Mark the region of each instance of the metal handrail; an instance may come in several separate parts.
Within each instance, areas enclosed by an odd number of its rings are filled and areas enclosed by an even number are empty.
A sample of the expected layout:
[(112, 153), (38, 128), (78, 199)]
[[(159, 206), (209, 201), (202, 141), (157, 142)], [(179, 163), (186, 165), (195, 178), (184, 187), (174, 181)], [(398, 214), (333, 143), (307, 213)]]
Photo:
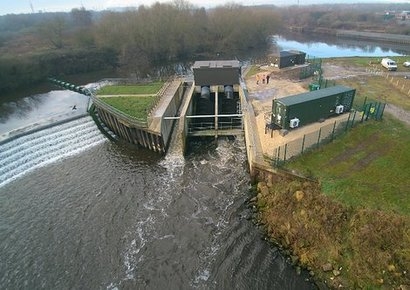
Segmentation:
[(145, 120), (143, 120), (127, 114), (104, 102), (99, 99), (94, 95), (90, 95), (93, 102), (96, 106), (101, 108), (119, 117), (131, 125), (132, 125), (136, 127), (140, 127), (147, 128), (149, 123)]

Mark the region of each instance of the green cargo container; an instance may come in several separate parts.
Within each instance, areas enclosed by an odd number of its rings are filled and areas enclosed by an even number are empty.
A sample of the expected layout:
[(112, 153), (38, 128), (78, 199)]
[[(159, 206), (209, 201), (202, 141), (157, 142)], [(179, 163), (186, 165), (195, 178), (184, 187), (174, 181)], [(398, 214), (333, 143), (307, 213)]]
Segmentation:
[(272, 117), (271, 122), (283, 129), (291, 129), (302, 126), (328, 118), (351, 110), (356, 90), (352, 88), (344, 86), (336, 86), (318, 90), (317, 90), (273, 100), (272, 111)]

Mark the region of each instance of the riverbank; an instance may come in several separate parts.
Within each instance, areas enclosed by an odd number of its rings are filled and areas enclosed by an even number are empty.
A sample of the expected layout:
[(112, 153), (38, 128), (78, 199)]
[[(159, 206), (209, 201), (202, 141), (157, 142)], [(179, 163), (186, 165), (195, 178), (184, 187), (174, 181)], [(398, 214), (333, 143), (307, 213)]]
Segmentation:
[[(410, 217), (401, 212), (385, 208), (387, 200), (382, 197), (378, 199), (379, 205), (372, 207), (362, 204), (362, 206), (352, 206), (324, 193), (322, 181), (318, 175), (314, 175), (310, 177), (317, 178), (318, 182), (302, 181), (272, 174), (270, 178), (260, 179), (255, 188), (255, 196), (252, 200), (252, 204), (258, 212), (257, 223), (262, 225), (267, 235), (272, 242), (280, 246), (289, 257), (290, 262), (298, 269), (305, 268), (309, 270), (312, 278), (320, 287), (335, 289), (343, 288), (350, 289), (408, 289), (410, 282), (408, 270), (410, 266)], [(252, 86), (255, 77), (247, 76), (246, 80), (250, 96), (259, 96), (251, 99), (257, 118), (262, 119), (257, 123), (264, 127), (266, 121), (263, 116), (269, 113), (272, 98), (307, 90), (308, 81), (300, 81), (271, 77), (270, 86)], [(360, 94), (365, 94), (364, 85), (368, 81), (366, 75), (375, 76), (366, 72), (366, 68), (350, 70), (348, 64), (337, 69), (333, 64), (325, 64), (324, 70), (325, 76), (332, 79), (331, 72), (338, 76), (337, 82), (348, 79), (352, 86), (360, 83)], [(370, 156), (371, 152), (366, 153), (356, 161), (355, 166), (365, 170), (373, 160), (377, 160), (390, 150), (386, 149)], [(275, 139), (277, 143), (279, 137), (271, 138), (269, 134), (263, 132), (259, 134), (263, 146)], [(333, 189), (340, 195), (350, 195), (348, 186), (341, 185)], [(401, 190), (397, 189), (397, 194), (406, 200), (406, 185)], [(344, 164), (356, 154), (347, 155), (338, 164)], [(398, 188), (401, 177), (397, 175), (396, 184), (391, 184), (392, 188)], [(395, 98), (396, 91), (390, 88), (389, 100)], [(386, 89), (390, 87), (388, 80), (379, 77), (378, 82), (386, 81)], [(333, 178), (343, 181), (343, 175), (336, 174)], [(351, 150), (360, 149), (360, 144), (354, 145)], [(379, 139), (369, 138), (378, 144)], [(407, 155), (402, 155), (402, 160), (407, 160)], [(303, 164), (308, 172), (309, 164)], [(374, 190), (378, 190), (376, 179)], [(326, 71), (326, 65), (333, 69)], [(388, 174), (388, 170), (383, 170), (384, 174)], [(390, 148), (388, 143), (384, 148)], [(270, 154), (268, 150), (263, 154)], [(391, 127), (391, 131), (397, 130)], [(403, 144), (408, 144), (405, 140)]]
[(253, 200), (258, 210), (257, 223), (263, 226), (270, 239), (275, 245), (279, 245), (299, 272), (301, 268), (306, 268), (311, 276), (320, 288), (341, 289), (408, 289), (409, 285), (409, 240), (407, 235), (410, 231), (409, 218), (398, 214), (364, 208), (351, 208), (324, 195), (319, 184), (285, 179), (277, 179), (272, 182), (258, 182), (257, 187), (257, 196)]

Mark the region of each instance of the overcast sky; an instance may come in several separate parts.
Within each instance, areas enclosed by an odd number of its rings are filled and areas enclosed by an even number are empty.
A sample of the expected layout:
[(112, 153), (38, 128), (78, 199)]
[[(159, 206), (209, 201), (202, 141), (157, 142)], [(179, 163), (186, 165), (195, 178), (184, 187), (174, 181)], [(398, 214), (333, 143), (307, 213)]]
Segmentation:
[[(78, 8), (83, 7), (88, 10), (103, 10), (112, 7), (121, 7), (145, 5), (149, 6), (155, 2), (173, 2), (169, 0), (96, 0), (0, 0), (0, 15), (26, 13), (36, 12), (43, 11), (41, 12), (69, 11), (73, 8)], [(286, 5), (309, 4), (332, 3), (355, 3), (359, 2), (364, 3), (378, 2), (395, 3), (409, 3), (410, 0), (326, 0), (244, 0), (240, 1), (220, 0), (192, 0), (188, 2), (196, 6), (205, 7), (206, 8), (224, 4), (228, 2), (232, 3), (233, 2), (244, 5), (272, 4), (280, 6)]]

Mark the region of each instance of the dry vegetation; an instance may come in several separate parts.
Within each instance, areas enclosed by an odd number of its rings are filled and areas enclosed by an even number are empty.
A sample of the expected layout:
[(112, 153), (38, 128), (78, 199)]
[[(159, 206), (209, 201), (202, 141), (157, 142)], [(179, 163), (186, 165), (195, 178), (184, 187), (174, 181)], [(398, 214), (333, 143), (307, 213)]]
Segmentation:
[(408, 269), (410, 269), (410, 217), (377, 210), (349, 207), (322, 194), (320, 187), (316, 183), (279, 180), (273, 183), (258, 182), (257, 204), (260, 212), (260, 222), (266, 225), (266, 229), (269, 236), (273, 237), (274, 242), (282, 246), (293, 255), (292, 259), (295, 263), (307, 268), (318, 282), (322, 282), (334, 289), (340, 288), (349, 289), (372, 289), (376, 288), (397, 289), (404, 285), (410, 285)]

